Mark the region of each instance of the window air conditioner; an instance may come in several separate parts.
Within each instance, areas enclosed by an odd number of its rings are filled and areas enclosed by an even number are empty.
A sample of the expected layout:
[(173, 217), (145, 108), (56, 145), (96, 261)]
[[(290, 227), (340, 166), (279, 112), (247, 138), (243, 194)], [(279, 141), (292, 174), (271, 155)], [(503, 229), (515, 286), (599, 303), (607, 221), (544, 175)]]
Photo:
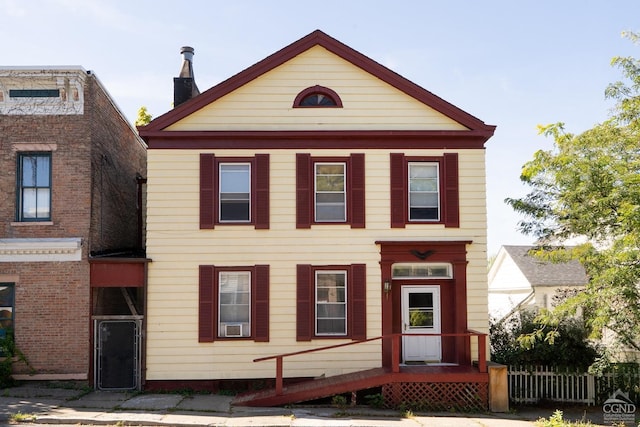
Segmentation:
[(242, 331), (242, 324), (225, 324), (225, 337), (241, 337), (243, 336)]

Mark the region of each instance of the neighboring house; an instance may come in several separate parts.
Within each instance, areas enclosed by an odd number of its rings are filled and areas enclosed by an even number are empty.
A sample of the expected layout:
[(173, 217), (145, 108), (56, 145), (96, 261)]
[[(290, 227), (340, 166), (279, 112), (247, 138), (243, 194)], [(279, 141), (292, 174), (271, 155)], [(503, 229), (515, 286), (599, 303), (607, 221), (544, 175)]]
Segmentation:
[[(400, 375), (408, 365), (423, 365), (422, 390), (436, 399), (448, 397), (453, 385), (434, 390), (436, 383), (471, 383), (479, 388), (468, 394), (486, 396), (487, 376), (482, 360), (480, 370), (470, 364), (479, 357), (477, 336), (488, 333), (486, 266), (485, 142), (493, 135), (494, 128), (320, 31), (316, 31), (182, 104), (138, 130), (148, 145), (147, 229), (148, 281), (145, 388), (195, 387), (214, 388), (229, 380), (246, 382), (284, 379), (288, 382), (305, 378), (338, 377), (350, 384), (324, 389), (325, 394), (400, 381), (387, 375), (400, 361)], [(357, 342), (348, 346), (284, 358), (283, 366), (272, 361), (253, 362), (257, 358)], [(243, 400), (249, 404), (277, 404), (310, 398), (312, 393), (268, 400)], [(176, 101), (190, 88), (192, 76), (182, 75), (176, 82)], [(376, 380), (349, 379), (349, 373), (373, 369)], [(392, 334), (408, 334), (395, 347)], [(391, 400), (399, 386), (384, 389)], [(193, 50), (184, 49), (187, 63)], [(432, 336), (409, 336), (421, 333), (437, 334)], [(469, 329), (481, 332), (470, 337)]]
[[(4, 197), (0, 207), (0, 335), (13, 339), (29, 361), (29, 368), (21, 363), (14, 363), (15, 378), (47, 380), (87, 380), (92, 383), (96, 374), (97, 385), (106, 384), (121, 372), (133, 372), (132, 352), (130, 340), (117, 343), (103, 335), (102, 342), (94, 340), (94, 331), (98, 333), (97, 315), (114, 315), (124, 318), (130, 312), (127, 301), (140, 307), (144, 259), (129, 258), (142, 248), (141, 184), (146, 173), (146, 147), (94, 74), (79, 67), (0, 67), (0, 171), (0, 191)], [(127, 348), (131, 355), (114, 363), (115, 357), (103, 351), (110, 348)], [(118, 268), (118, 258), (107, 257), (116, 253), (128, 256)], [(103, 331), (110, 325), (101, 325)]]
[(577, 259), (563, 263), (555, 263), (537, 258), (528, 253), (535, 246), (502, 246), (499, 251), (488, 273), (489, 295), (489, 313), (495, 320), (500, 320), (520, 309), (529, 309), (542, 308), (551, 309), (553, 305), (553, 298), (559, 291), (576, 290), (586, 286), (588, 279), (584, 268)]

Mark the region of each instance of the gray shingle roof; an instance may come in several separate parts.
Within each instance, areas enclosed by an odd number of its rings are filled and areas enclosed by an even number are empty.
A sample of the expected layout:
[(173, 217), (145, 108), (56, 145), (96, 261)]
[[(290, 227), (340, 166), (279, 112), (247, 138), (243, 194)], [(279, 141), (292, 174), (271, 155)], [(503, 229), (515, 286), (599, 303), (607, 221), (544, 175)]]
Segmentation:
[(566, 263), (555, 263), (544, 261), (535, 257), (528, 255), (528, 251), (535, 246), (503, 246), (505, 250), (511, 257), (533, 287), (534, 286), (583, 286), (587, 284), (588, 280), (584, 267), (577, 260), (573, 260)]

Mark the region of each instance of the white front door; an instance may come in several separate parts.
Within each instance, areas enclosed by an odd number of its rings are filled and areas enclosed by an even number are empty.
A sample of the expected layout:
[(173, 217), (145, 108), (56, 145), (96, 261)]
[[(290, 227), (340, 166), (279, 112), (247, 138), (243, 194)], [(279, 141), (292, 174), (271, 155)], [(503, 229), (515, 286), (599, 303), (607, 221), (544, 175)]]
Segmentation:
[(402, 286), (402, 309), (403, 333), (410, 335), (403, 337), (403, 362), (441, 362), (441, 336), (409, 336), (413, 334), (436, 334), (441, 333), (440, 316), (440, 288), (436, 285), (424, 286), (418, 285)]

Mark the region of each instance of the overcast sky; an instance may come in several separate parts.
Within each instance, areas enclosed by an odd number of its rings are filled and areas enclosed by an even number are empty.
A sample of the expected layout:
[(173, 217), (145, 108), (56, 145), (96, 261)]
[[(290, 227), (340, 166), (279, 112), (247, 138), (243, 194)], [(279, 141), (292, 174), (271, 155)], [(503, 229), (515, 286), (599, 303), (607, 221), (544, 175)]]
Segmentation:
[(615, 55), (640, 57), (640, 47), (621, 37), (621, 31), (640, 31), (640, 0), (520, 0), (414, 1), (340, 0), (307, 1), (303, 0), (197, 0), (185, 1), (141, 0), (0, 0), (0, 66), (39, 66), (76, 65), (94, 71), (130, 121), (134, 121), (139, 107), (144, 105), (155, 118), (172, 108), (173, 80), (181, 66), (180, 46), (195, 47), (194, 65), (196, 81), (202, 92), (315, 30), (321, 30), (489, 124), (498, 125), (495, 135), (487, 144), (487, 186), (489, 230), (489, 255), (495, 254), (502, 244), (530, 244), (532, 239), (517, 232), (518, 216), (502, 201), (507, 197), (520, 197), (527, 192), (518, 179), (521, 167), (538, 149), (549, 149), (552, 142), (537, 134), (536, 125), (563, 121), (570, 132), (581, 132), (606, 119), (612, 104), (603, 97), (607, 84), (622, 78), (620, 72), (609, 64)]

